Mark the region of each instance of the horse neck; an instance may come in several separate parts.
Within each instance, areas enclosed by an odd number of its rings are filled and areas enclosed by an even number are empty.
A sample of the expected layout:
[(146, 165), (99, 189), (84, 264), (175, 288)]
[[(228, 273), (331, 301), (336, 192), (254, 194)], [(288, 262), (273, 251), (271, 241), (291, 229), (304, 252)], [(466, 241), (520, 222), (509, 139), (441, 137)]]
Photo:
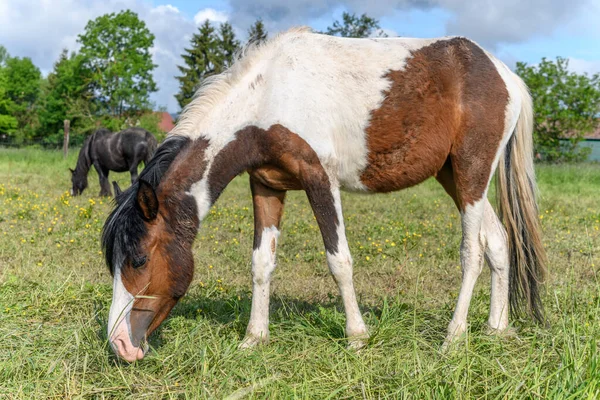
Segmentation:
[(209, 144), (205, 150), (204, 165), (197, 165), (198, 170), (204, 170), (197, 175), (202, 177), (186, 191), (196, 198), (200, 220), (203, 219), (229, 183), (237, 176), (243, 172), (266, 163), (269, 157), (265, 149), (265, 143), (261, 140), (262, 130), (255, 127), (248, 127), (236, 133), (235, 138), (223, 147)]
[(84, 143), (79, 153), (78, 159), (76, 165), (74, 174), (79, 177), (82, 176), (86, 176), (91, 166), (91, 158), (89, 154), (93, 136), (88, 137)]

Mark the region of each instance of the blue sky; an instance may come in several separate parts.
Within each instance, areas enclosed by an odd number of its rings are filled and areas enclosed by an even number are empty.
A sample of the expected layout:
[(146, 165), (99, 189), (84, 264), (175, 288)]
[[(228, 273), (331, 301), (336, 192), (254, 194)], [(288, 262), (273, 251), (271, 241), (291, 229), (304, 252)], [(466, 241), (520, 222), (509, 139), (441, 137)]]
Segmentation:
[(160, 90), (151, 97), (158, 106), (166, 106), (171, 113), (179, 110), (173, 96), (177, 92), (176, 65), (181, 62), (180, 55), (200, 22), (209, 17), (215, 24), (229, 20), (243, 40), (249, 25), (259, 17), (263, 19), (269, 32), (273, 33), (297, 25), (308, 25), (318, 30), (324, 30), (345, 11), (368, 14), (380, 20), (381, 27), (390, 35), (421, 37), (435, 37), (447, 35), (463, 35), (475, 40), (495, 54), (512, 68), (518, 60), (536, 64), (542, 57), (553, 58), (559, 56), (569, 58), (571, 69), (577, 72), (600, 73), (600, 0), (369, 0), (296, 0), (289, 2), (278, 0), (202, 0), (196, 1), (174, 0), (0, 0), (0, 44), (4, 45), (12, 56), (31, 57), (44, 73), (48, 72), (63, 48), (77, 50), (76, 37), (83, 29), (87, 20), (103, 14), (128, 8), (138, 13), (156, 37), (153, 53), (154, 61), (158, 66), (154, 75)]

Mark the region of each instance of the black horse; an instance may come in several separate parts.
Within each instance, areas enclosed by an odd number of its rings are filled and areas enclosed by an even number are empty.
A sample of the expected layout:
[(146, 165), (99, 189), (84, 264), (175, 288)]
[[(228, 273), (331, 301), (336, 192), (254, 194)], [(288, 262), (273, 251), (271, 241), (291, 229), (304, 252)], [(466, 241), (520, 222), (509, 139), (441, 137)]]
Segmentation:
[(132, 184), (138, 179), (138, 165), (143, 161), (145, 166), (151, 158), (157, 146), (157, 141), (151, 133), (141, 128), (133, 127), (114, 134), (107, 129), (101, 128), (85, 139), (80, 152), (75, 170), (70, 169), (72, 176), (72, 185), (71, 196), (81, 195), (88, 185), (87, 175), (91, 165), (95, 168), (99, 176), (101, 190), (99, 196), (111, 196), (111, 189), (108, 179), (109, 171), (121, 172), (130, 171)]

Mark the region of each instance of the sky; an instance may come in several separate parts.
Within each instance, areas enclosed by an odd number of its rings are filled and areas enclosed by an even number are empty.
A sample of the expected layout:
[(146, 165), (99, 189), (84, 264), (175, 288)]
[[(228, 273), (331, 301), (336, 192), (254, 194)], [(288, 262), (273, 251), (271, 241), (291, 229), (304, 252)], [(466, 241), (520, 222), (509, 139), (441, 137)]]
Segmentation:
[(216, 24), (229, 21), (242, 41), (247, 38), (247, 29), (257, 18), (261, 18), (270, 34), (298, 25), (307, 25), (317, 30), (324, 30), (345, 11), (358, 14), (365, 13), (380, 20), (380, 25), (389, 36), (420, 37), (436, 37), (450, 35), (462, 35), (474, 40), (497, 56), (513, 69), (518, 60), (534, 65), (544, 57), (551, 59), (561, 56), (569, 59), (571, 70), (580, 73), (595, 73), (600, 71), (600, 0), (317, 0), (230, 0), (226, 1), (206, 0), (0, 0), (0, 44), (6, 47), (11, 56), (30, 57), (45, 75), (50, 72), (62, 49), (78, 50), (77, 35), (82, 33), (88, 20), (107, 13), (130, 9), (137, 13), (156, 37), (152, 51), (153, 59), (157, 67), (153, 75), (160, 90), (150, 97), (157, 107), (166, 107), (170, 113), (180, 111), (174, 96), (178, 90), (177, 75), (182, 53), (200, 24), (208, 19)]

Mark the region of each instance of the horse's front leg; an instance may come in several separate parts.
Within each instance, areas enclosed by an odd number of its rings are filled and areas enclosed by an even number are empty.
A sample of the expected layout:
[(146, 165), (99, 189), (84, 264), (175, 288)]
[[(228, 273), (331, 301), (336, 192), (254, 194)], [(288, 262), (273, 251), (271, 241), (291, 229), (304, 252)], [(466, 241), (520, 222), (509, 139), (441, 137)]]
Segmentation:
[(101, 190), (100, 191), (99, 196), (112, 196), (110, 185), (108, 178), (109, 170), (101, 167), (98, 162), (94, 162), (93, 164), (98, 174), (99, 178), (99, 182)]
[(249, 348), (261, 343), (267, 343), (269, 339), (269, 306), (270, 284), (271, 275), (276, 266), (275, 256), (281, 218), (284, 206), (285, 191), (278, 191), (267, 187), (251, 177), (250, 180), (253, 199), (254, 217), (255, 230), (252, 260), (252, 268), (253, 286), (251, 312), (250, 318), (245, 337), (239, 348)]
[(131, 184), (133, 185), (138, 179), (138, 165), (136, 162), (134, 165), (130, 167), (129, 171), (131, 176)]
[(313, 185), (307, 185), (306, 192), (314, 212), (322, 234), (327, 255), (327, 260), (330, 271), (340, 291), (346, 315), (346, 335), (349, 341), (349, 347), (358, 349), (364, 346), (368, 337), (368, 332), (359, 309), (353, 284), (353, 263), (346, 237), (339, 188), (335, 187), (323, 187), (323, 180)]

